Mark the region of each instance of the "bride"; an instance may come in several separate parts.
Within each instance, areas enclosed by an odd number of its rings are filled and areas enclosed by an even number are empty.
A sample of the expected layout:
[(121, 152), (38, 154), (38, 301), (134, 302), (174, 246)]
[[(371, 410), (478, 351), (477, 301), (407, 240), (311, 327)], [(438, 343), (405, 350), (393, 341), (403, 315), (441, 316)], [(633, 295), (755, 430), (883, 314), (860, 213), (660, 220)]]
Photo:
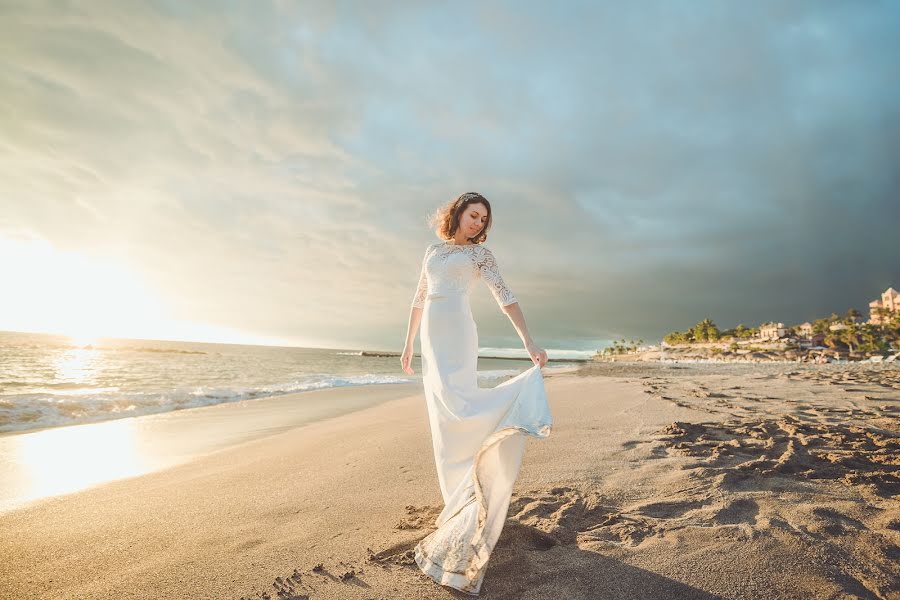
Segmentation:
[[(488, 559), (502, 531), (524, 451), (526, 434), (544, 439), (550, 434), (552, 422), (541, 369), (548, 361), (546, 352), (535, 344), (529, 333), (519, 303), (502, 278), (492, 251), (484, 244), (492, 222), (490, 203), (480, 194), (471, 192), (463, 194), (437, 211), (430, 222), (442, 241), (432, 244), (425, 250), (418, 284), (411, 307), (406, 345), (401, 357), (402, 370), (410, 375), (415, 337), (421, 323), (421, 355), (423, 387), (429, 418), (438, 479), (445, 506), (435, 523), (437, 529), (420, 541), (415, 548), (415, 560), (421, 570), (436, 582), (473, 595), (479, 594)], [(535, 365), (493, 388), (479, 388), (477, 378), (478, 334), (468, 299), (477, 279), (482, 279), (513, 325)]]

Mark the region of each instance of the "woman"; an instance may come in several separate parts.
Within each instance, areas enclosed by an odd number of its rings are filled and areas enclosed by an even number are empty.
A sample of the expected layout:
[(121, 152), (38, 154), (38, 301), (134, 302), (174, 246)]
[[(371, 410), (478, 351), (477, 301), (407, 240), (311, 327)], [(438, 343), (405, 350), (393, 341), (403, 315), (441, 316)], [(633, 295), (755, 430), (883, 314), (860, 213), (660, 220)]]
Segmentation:
[[(421, 323), (422, 375), (438, 476), (445, 507), (436, 520), (437, 529), (417, 544), (414, 557), (421, 570), (437, 582), (477, 596), (490, 554), (501, 533), (524, 451), (526, 434), (542, 438), (549, 436), (552, 424), (541, 368), (547, 363), (547, 353), (533, 343), (518, 302), (503, 280), (491, 251), (483, 245), (492, 222), (490, 203), (478, 193), (464, 193), (435, 213), (432, 224), (443, 241), (430, 245), (425, 252), (418, 285), (411, 307), (406, 345), (401, 357), (402, 369), (410, 375), (416, 331)], [(478, 336), (468, 297), (477, 279), (482, 279), (517, 330), (535, 366), (493, 388), (479, 388), (477, 380)]]

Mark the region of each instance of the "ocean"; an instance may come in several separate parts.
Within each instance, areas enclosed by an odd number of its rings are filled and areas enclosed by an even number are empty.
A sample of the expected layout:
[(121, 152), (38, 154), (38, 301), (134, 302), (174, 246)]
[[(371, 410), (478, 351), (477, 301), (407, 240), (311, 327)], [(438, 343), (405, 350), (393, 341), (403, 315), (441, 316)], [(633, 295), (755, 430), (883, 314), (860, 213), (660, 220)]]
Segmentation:
[[(413, 358), (414, 375), (407, 375), (400, 369), (399, 356), (374, 356), (358, 349), (327, 349), (104, 338), (86, 345), (75, 344), (68, 336), (0, 331), (0, 433), (23, 432), (43, 428), (88, 423), (341, 386), (422, 382), (419, 355)], [(533, 365), (529, 358), (516, 359), (478, 358), (478, 378), (480, 387), (492, 387)], [(478, 354), (509, 355), (498, 349), (482, 349)], [(543, 369), (561, 368), (574, 365), (554, 361)]]

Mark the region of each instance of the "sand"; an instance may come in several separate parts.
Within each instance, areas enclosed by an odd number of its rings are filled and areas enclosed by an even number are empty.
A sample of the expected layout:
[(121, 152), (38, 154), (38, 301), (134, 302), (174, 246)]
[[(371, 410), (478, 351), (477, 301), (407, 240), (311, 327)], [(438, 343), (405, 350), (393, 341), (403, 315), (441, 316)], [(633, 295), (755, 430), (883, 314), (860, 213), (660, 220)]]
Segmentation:
[[(530, 438), (505, 527), (488, 567), (481, 598), (900, 598), (900, 369), (872, 365), (630, 365), (616, 363), (546, 377), (555, 428), (546, 441)], [(0, 515), (0, 598), (469, 598), (434, 583), (415, 568), (410, 549), (431, 530), (442, 505), (434, 466), (426, 409), (421, 390), (377, 405), (236, 444), (170, 468), (54, 498)]]

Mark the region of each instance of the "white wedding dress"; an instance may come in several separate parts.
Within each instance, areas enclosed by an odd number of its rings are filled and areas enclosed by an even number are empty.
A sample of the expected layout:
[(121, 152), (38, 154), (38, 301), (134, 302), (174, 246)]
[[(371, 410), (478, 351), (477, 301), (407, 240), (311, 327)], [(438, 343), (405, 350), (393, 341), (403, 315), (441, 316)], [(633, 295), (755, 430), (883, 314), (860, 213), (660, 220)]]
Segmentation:
[(429, 246), (424, 256), (420, 277), (412, 305), (423, 309), (421, 324), (422, 377), (430, 423), (437, 474), (445, 506), (435, 522), (437, 529), (419, 542), (415, 549), (415, 560), (422, 571), (438, 583), (475, 595), (479, 593), (489, 557), (504, 525), (514, 484), (518, 475), (525, 447), (525, 434), (545, 439), (551, 433), (552, 421), (540, 367), (536, 365), (493, 388), (479, 388), (477, 380), (478, 335), (468, 299), (479, 278), (485, 282), (501, 307), (517, 301), (503, 281), (491, 250), (480, 244), (461, 245), (439, 242)]

